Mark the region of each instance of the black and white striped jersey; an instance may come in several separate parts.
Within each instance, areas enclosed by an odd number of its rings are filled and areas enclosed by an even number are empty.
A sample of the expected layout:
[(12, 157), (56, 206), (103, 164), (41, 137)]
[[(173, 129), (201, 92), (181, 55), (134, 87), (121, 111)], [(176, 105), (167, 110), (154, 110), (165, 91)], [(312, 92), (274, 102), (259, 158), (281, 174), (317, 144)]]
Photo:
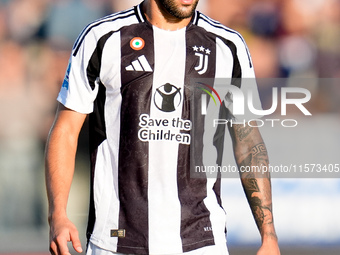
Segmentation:
[(197, 11), (188, 26), (176, 31), (164, 31), (150, 24), (146, 19), (139, 6), (102, 18), (88, 25), (79, 36), (74, 46), (64, 81), (57, 100), (72, 110), (90, 115), (91, 183), (91, 193), (88, 229), (88, 238), (96, 245), (105, 249), (117, 252), (139, 254), (178, 254), (225, 241), (225, 224), (226, 216), (221, 204), (219, 178), (190, 178), (190, 169), (193, 143), (199, 152), (203, 152), (203, 147), (216, 146), (216, 141), (203, 146), (204, 129), (199, 128), (204, 117), (192, 120), (191, 79), (212, 78), (230, 78), (255, 77), (250, 57), (245, 43), (240, 35)]

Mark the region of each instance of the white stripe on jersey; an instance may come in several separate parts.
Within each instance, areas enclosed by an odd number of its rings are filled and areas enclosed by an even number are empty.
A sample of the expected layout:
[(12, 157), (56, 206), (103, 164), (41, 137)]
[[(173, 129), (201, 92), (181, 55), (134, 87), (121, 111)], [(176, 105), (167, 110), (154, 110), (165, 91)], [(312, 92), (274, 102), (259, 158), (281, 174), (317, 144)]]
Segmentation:
[[(106, 86), (105, 119), (106, 129), (111, 131), (106, 133), (107, 139), (98, 148), (95, 170), (94, 183), (94, 199), (96, 207), (96, 222), (91, 237), (91, 241), (95, 244), (102, 247), (117, 247), (118, 238), (111, 238), (109, 234), (111, 229), (118, 229), (119, 225), (119, 205), (120, 205), (118, 192), (118, 168), (120, 129), (120, 125), (121, 103), (122, 99), (120, 91), (121, 81), (120, 70), (121, 66), (119, 61), (112, 61), (112, 59), (121, 59), (120, 33), (116, 32), (107, 41), (108, 47), (104, 47), (102, 57), (102, 66), (100, 74), (100, 78), (103, 84), (111, 84), (111, 86)], [(112, 172), (111, 176), (105, 172)], [(103, 200), (109, 197), (111, 199)], [(100, 163), (102, 161), (107, 163)], [(105, 201), (101, 203), (98, 201)], [(103, 208), (106, 204), (107, 206)]]
[(96, 214), (96, 218), (101, 220), (96, 221), (92, 236), (90, 241), (99, 246), (106, 245), (109, 243), (113, 247), (117, 246), (118, 239), (109, 237), (110, 229), (118, 229), (119, 204), (118, 183), (118, 169), (114, 166), (116, 163), (111, 153), (113, 151), (108, 147), (110, 146), (108, 140), (105, 140), (98, 148), (98, 155), (95, 168), (99, 170), (95, 172), (94, 181), (94, 199)]
[[(181, 212), (181, 206), (178, 197), (177, 182), (178, 142), (169, 142), (149, 141), (149, 184), (148, 188), (149, 204), (149, 252), (152, 254), (160, 254), (164, 253), (164, 247), (167, 247), (167, 254), (171, 254), (182, 253), (182, 242), (180, 234)], [(186, 28), (176, 31), (168, 32), (153, 26), (154, 35), (155, 57), (154, 77), (153, 84), (153, 96), (157, 93), (156, 89), (167, 83), (169, 83), (181, 89), (180, 92), (182, 95), (184, 89), (185, 65), (186, 50), (185, 45), (186, 44), (185, 37)], [(174, 112), (163, 112), (156, 108), (155, 104), (151, 103), (150, 116), (153, 118), (165, 118), (169, 119), (182, 117), (182, 100), (180, 105)], [(172, 242), (172, 247), (167, 246)], [(176, 129), (171, 132), (177, 132)]]

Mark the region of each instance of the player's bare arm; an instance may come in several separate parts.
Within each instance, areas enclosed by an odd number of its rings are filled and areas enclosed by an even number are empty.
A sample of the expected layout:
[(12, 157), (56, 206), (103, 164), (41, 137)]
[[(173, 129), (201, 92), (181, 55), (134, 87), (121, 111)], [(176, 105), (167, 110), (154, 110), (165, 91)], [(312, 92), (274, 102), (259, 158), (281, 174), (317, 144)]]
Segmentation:
[(86, 115), (72, 111), (59, 104), (56, 118), (49, 135), (46, 148), (45, 169), (46, 186), (49, 204), (49, 215), (48, 213), (50, 228), (50, 252), (54, 255), (66, 255), (70, 254), (67, 246), (67, 242), (71, 241), (76, 251), (80, 252), (82, 251), (77, 229), (69, 219), (66, 214), (66, 209), (68, 197), (73, 176), (74, 171), (75, 159), (78, 138), (80, 130), (85, 120)]
[[(278, 246), (277, 238), (274, 227), (272, 209), (271, 183), (270, 178), (270, 174), (266, 172), (264, 173), (260, 171), (242, 171), (245, 167), (254, 166), (268, 166), (269, 162), (266, 147), (260, 134), (258, 128), (240, 124), (229, 127), (233, 143), (234, 152), (236, 161), (240, 170), (240, 176), (243, 187), (253, 215), (262, 238), (262, 245), (257, 254), (260, 255), (269, 254), (271, 255), (280, 254)], [(251, 126), (257, 126), (254, 122)]]

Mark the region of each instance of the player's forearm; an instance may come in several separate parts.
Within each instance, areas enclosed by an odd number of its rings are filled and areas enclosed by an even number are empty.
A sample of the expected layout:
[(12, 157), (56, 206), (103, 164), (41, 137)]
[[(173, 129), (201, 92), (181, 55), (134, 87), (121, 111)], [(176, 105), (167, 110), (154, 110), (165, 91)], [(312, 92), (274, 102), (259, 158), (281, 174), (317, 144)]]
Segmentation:
[(269, 238), (267, 237), (276, 239), (273, 221), (272, 207), (271, 184), (269, 173), (260, 171), (267, 168), (269, 163), (266, 147), (260, 134), (258, 129), (251, 127), (257, 124), (252, 122), (252, 126), (234, 125), (230, 130), (232, 136), (234, 149), (235, 158), (239, 168), (242, 184), (256, 223), (260, 232), (263, 241)]
[(45, 170), (46, 185), (49, 204), (49, 221), (53, 217), (62, 217), (66, 216), (66, 209), (68, 197), (73, 176), (74, 170), (76, 148), (77, 142), (77, 138), (70, 135), (67, 131), (62, 128), (54, 126), (50, 134), (46, 147)]
[(259, 230), (261, 234), (262, 240), (269, 238), (276, 238), (273, 221), (272, 207), (271, 184), (270, 177), (269, 173), (263, 172), (259, 169), (264, 166), (268, 166), (268, 158), (266, 148), (263, 142), (262, 142), (253, 146), (247, 156), (239, 164), (240, 169), (250, 169), (250, 171), (240, 171), (241, 178), (242, 184), (255, 220)]

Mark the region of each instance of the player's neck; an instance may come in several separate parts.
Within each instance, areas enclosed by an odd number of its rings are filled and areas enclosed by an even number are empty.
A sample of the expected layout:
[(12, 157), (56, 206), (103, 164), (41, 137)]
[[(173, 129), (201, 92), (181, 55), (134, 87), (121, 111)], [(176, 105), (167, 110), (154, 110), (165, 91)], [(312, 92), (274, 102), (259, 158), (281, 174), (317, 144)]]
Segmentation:
[(185, 27), (190, 23), (191, 17), (189, 18), (183, 19), (179, 19), (166, 12), (165, 10), (162, 10), (160, 6), (159, 7), (155, 0), (145, 0), (143, 3), (143, 10), (148, 21), (153, 25), (159, 28), (164, 30), (175, 31), (181, 29)]

